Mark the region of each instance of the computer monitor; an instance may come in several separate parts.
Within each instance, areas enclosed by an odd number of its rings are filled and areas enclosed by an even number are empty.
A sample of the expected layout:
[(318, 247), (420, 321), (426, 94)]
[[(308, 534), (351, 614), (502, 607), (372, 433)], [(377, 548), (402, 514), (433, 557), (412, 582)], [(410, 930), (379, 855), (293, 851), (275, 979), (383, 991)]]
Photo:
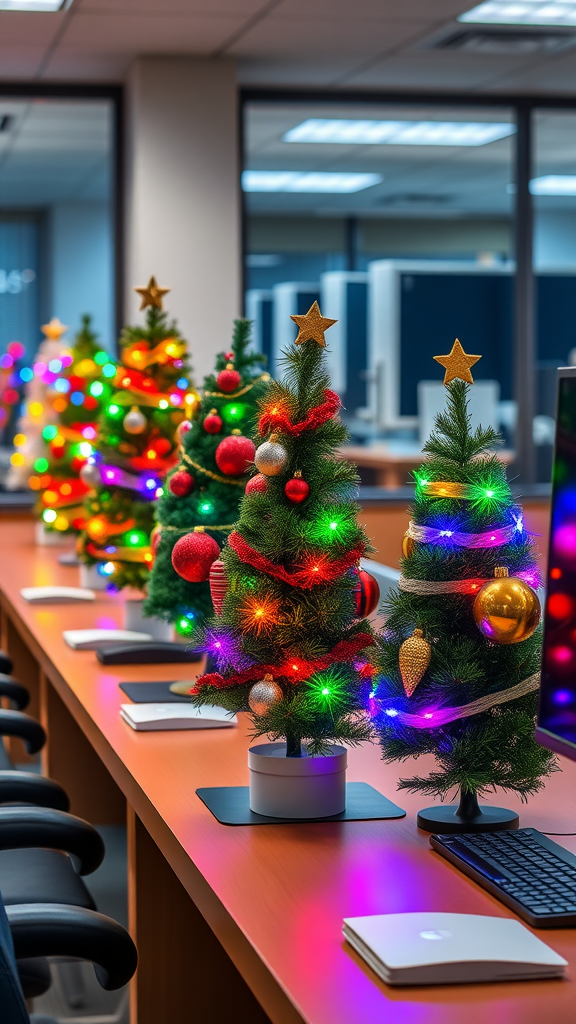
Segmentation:
[(536, 732), (537, 740), (546, 747), (576, 760), (576, 367), (563, 368), (558, 371), (558, 395), (556, 425), (556, 439), (552, 480), (551, 519), (546, 598), (540, 699)]

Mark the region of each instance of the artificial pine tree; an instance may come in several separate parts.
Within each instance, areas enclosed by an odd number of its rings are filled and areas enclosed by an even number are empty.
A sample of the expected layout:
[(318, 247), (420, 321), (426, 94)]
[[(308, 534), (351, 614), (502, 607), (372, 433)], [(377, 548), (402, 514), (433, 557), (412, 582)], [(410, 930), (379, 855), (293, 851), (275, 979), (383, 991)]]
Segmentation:
[[(476, 797), (500, 787), (526, 797), (542, 787), (542, 779), (554, 769), (553, 756), (535, 742), (534, 729), (540, 662), (539, 602), (534, 589), (540, 584), (534, 547), (524, 525), (522, 510), (511, 495), (503, 464), (494, 451), (502, 439), (491, 429), (472, 429), (466, 403), (472, 379), (470, 368), (480, 357), (467, 355), (457, 340), (449, 356), (435, 357), (446, 368), (447, 410), (436, 418), (436, 426), (423, 450), (428, 457), (415, 475), (416, 490), (409, 528), (404, 538), (399, 589), (388, 601), (388, 617), (379, 648), (378, 667), (372, 702), (385, 762), (433, 754), (438, 767), (427, 775), (402, 779), (398, 787), (444, 799), (449, 792), (460, 791), (461, 808), (430, 808), (419, 815), (419, 825), (438, 831), (466, 830), (474, 819), (482, 821)], [(485, 806), (483, 827), (511, 827), (515, 814)]]
[(147, 287), (135, 289), (142, 297), (141, 310), (147, 309), (146, 326), (126, 326), (120, 340), (120, 363), (110, 383), (110, 394), (100, 416), (94, 451), (81, 471), (82, 480), (91, 488), (85, 500), (86, 525), (79, 541), (79, 555), (87, 565), (96, 565), (114, 589), (130, 586), (143, 590), (147, 586), (152, 559), (150, 537), (154, 522), (153, 502), (165, 475), (177, 458), (177, 429), (197, 400), (197, 394), (192, 390), (187, 370), (186, 345), (174, 322), (169, 322), (161, 300), (169, 289), (161, 289), (152, 277)]
[(259, 475), (252, 477), (241, 504), (239, 520), (222, 553), (227, 589), (220, 615), (213, 619), (205, 633), (205, 647), (215, 658), (219, 670), (202, 676), (192, 690), (194, 704), (215, 703), (233, 711), (251, 711), (254, 735), (286, 740), (286, 756), (300, 757), (304, 743), (309, 754), (327, 754), (333, 741), (360, 742), (371, 734), (364, 712), (369, 685), (365, 652), (372, 650), (373, 636), (370, 625), (360, 619), (368, 611), (363, 587), (373, 578), (359, 574), (359, 562), (369, 543), (357, 520), (359, 509), (353, 498), (357, 483), (356, 469), (336, 455), (348, 434), (338, 416), (340, 401), (330, 386), (324, 367), (325, 330), (336, 321), (322, 317), (316, 302), (305, 316), (292, 317), (300, 327), (295, 347), (286, 353), (286, 374), (281, 383), (273, 382), (262, 405), (258, 428), (261, 442), (254, 458)]
[(12, 341), (7, 346), (6, 352), (0, 357), (0, 445), (5, 446), (11, 444), (14, 437), (14, 443), (17, 447), (14, 431), (18, 417), (18, 410), (24, 385), (33, 375), (32, 369), (27, 366), (20, 367), (19, 365), (25, 353), (24, 345), (17, 341)]
[(168, 478), (156, 510), (158, 525), (154, 534), (155, 560), (149, 583), (145, 613), (173, 623), (181, 635), (191, 637), (197, 627), (213, 612), (208, 577), (211, 564), (218, 556), (220, 547), (233, 527), (247, 480), (247, 469), (254, 456), (254, 445), (245, 435), (251, 432), (257, 412), (257, 403), (268, 386), (269, 375), (260, 371), (265, 358), (250, 349), (251, 326), (249, 320), (236, 320), (230, 351), (217, 356), (215, 373), (205, 377), (202, 400), (193, 423), (181, 430), (180, 462)]
[(45, 446), (44, 455), (34, 461), (35, 473), (27, 480), (30, 488), (39, 492), (36, 514), (44, 522), (46, 530), (54, 530), (63, 534), (77, 532), (84, 527), (83, 500), (89, 489), (79, 475), (92, 451), (92, 443), (97, 434), (96, 423), (103, 403), (110, 394), (110, 379), (116, 374), (116, 367), (106, 352), (99, 346), (96, 335), (91, 328), (91, 315), (85, 314), (70, 351), (71, 358), (56, 371), (56, 362), (52, 364), (56, 372), (48, 387), (47, 396), (56, 414), (55, 422), (46, 425), (41, 432)]
[(70, 345), (62, 338), (68, 328), (57, 319), (53, 318), (49, 323), (42, 326), (43, 339), (34, 358), (31, 375), (27, 374), (21, 414), (16, 427), (15, 451), (11, 459), (11, 465), (7, 480), (7, 487), (11, 490), (28, 489), (30, 475), (39, 470), (34, 466), (37, 460), (45, 460), (45, 442), (42, 436), (42, 432), (45, 426), (54, 424), (59, 416), (47, 391), (63, 369), (72, 363)]

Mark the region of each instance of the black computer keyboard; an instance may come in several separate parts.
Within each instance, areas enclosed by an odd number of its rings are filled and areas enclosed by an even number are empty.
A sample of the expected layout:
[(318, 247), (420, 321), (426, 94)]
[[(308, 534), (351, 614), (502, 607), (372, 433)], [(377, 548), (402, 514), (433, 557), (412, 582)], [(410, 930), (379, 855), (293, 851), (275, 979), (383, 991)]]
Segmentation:
[(432, 835), (429, 840), (433, 848), (512, 909), (532, 926), (545, 928), (576, 927), (576, 856), (534, 829), (521, 829), (516, 831), (484, 832), (469, 834)]

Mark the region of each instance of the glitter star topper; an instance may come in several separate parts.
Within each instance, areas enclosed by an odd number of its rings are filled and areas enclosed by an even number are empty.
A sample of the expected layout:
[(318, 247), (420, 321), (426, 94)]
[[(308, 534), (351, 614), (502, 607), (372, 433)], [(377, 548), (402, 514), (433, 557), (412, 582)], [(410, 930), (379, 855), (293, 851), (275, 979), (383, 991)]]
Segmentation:
[(42, 326), (41, 329), (47, 339), (58, 341), (68, 329), (68, 326), (62, 324), (58, 318), (52, 318), (49, 323)]
[(455, 379), (459, 379), (472, 385), (474, 382), (471, 372), (471, 367), (483, 357), (476, 355), (470, 355), (465, 352), (459, 340), (456, 339), (449, 354), (440, 356), (433, 356), (434, 360), (441, 364), (446, 370), (443, 382), (445, 386)]
[(295, 322), (299, 329), (295, 344), (297, 345), (309, 340), (313, 340), (323, 347), (327, 347), (324, 334), (326, 330), (337, 322), (337, 320), (327, 318), (322, 316), (317, 300), (315, 300), (306, 315), (291, 315), (291, 319)]
[(134, 290), (140, 295), (142, 300), (140, 310), (144, 310), (148, 307), (154, 307), (163, 310), (163, 296), (169, 292), (170, 288), (162, 288), (158, 285), (154, 276), (151, 276), (146, 287), (135, 287)]

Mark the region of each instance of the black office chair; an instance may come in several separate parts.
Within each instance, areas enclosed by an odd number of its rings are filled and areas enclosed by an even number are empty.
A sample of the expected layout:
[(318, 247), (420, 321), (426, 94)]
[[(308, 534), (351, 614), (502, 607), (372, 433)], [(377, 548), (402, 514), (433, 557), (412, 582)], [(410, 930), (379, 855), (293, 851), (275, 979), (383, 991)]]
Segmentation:
[(6, 651), (0, 648), (0, 673), (12, 674), (13, 669), (13, 662), (11, 658)]
[(57, 1024), (52, 1018), (27, 1013), (17, 965), (28, 959), (51, 956), (79, 959), (92, 962), (100, 985), (107, 990), (115, 990), (126, 985), (135, 972), (137, 964), (137, 951), (128, 933), (114, 920), (89, 910), (51, 904), (16, 906), (5, 909), (0, 898), (0, 1003), (2, 1024)]

